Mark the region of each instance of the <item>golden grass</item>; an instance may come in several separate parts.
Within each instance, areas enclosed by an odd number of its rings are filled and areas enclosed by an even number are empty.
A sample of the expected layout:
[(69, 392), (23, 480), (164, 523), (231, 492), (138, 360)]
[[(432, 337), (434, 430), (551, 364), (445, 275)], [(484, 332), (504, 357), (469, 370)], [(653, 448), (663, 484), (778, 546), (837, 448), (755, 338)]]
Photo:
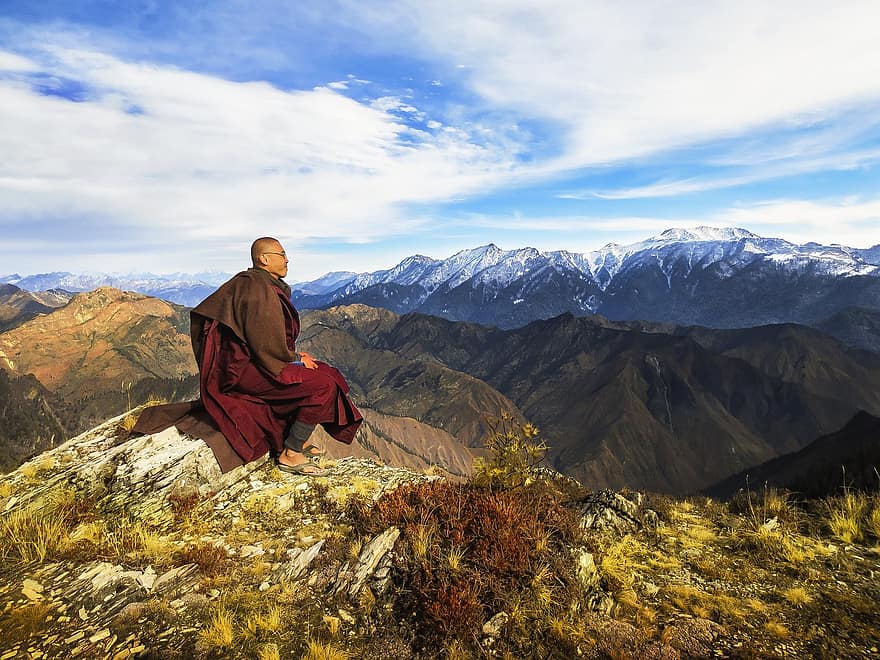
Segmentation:
[(256, 614), (251, 615), (246, 621), (245, 630), (251, 637), (256, 637), (260, 631), (266, 631), (276, 633), (281, 630), (283, 622), (283, 613), (281, 608), (276, 604), (272, 604), (265, 610)]
[(281, 660), (280, 652), (277, 645), (273, 643), (262, 645), (258, 652), (257, 660)]
[(377, 493), (381, 486), (376, 480), (354, 475), (348, 482), (331, 487), (324, 496), (339, 508), (343, 507), (353, 498), (363, 498), (370, 499)]
[(0, 485), (0, 498), (5, 498), (10, 496), (15, 493), (16, 489), (10, 482), (2, 482)]
[(206, 628), (199, 632), (200, 641), (210, 649), (230, 646), (234, 640), (234, 622), (232, 613), (227, 610), (223, 604), (221, 604), (210, 620)]
[(459, 571), (462, 567), (465, 555), (465, 548), (453, 546), (448, 551), (445, 556), (446, 563), (449, 569), (453, 571)]
[(63, 550), (69, 542), (68, 530), (64, 519), (43, 508), (26, 507), (12, 512), (0, 520), (0, 556), (6, 559), (14, 559), (43, 562), (48, 558)]
[(447, 660), (473, 660), (474, 656), (460, 640), (456, 639), (447, 645), (442, 656)]
[(877, 540), (880, 540), (880, 499), (876, 495), (873, 499), (873, 505), (871, 510), (867, 517), (866, 524), (868, 532)]
[(137, 414), (130, 414), (123, 418), (119, 424), (120, 429), (125, 432), (131, 432), (137, 422), (139, 415)]
[(849, 544), (864, 540), (865, 520), (868, 507), (868, 500), (865, 495), (857, 492), (847, 492), (844, 496), (826, 499), (827, 517), (827, 525), (833, 537), (844, 543)]
[(810, 604), (813, 600), (808, 591), (803, 587), (792, 587), (782, 592), (783, 598), (792, 605), (798, 607)]
[(637, 539), (630, 535), (626, 535), (618, 541), (609, 543), (604, 549), (604, 553), (598, 566), (600, 573), (605, 579), (612, 591), (622, 590), (631, 587), (635, 579), (635, 570), (647, 568), (636, 559), (647, 554), (646, 549)]
[(33, 480), (37, 476), (42, 473), (51, 470), (55, 467), (55, 459), (51, 456), (43, 456), (38, 459), (26, 463), (18, 468), (18, 472), (25, 478), (29, 480)]
[(664, 609), (673, 611), (677, 610), (691, 614), (699, 618), (705, 618), (721, 622), (735, 620), (740, 621), (749, 615), (749, 611), (744, 605), (742, 600), (722, 593), (710, 594), (700, 589), (687, 585), (670, 585), (667, 589), (669, 599)]
[(791, 636), (791, 632), (788, 627), (781, 623), (772, 621), (765, 623), (764, 628), (768, 633), (777, 638), (782, 639), (786, 639)]
[(347, 650), (337, 647), (330, 642), (325, 643), (315, 640), (309, 640), (306, 652), (302, 660), (349, 660), (353, 657)]
[(329, 615), (324, 615), (322, 618), (322, 622), (323, 622), (329, 634), (333, 637), (337, 637), (339, 634), (341, 626), (341, 619), (337, 617)]
[(428, 556), (429, 551), (436, 541), (437, 531), (436, 525), (431, 525), (421, 524), (416, 527), (409, 540), (414, 556), (421, 561), (425, 561)]

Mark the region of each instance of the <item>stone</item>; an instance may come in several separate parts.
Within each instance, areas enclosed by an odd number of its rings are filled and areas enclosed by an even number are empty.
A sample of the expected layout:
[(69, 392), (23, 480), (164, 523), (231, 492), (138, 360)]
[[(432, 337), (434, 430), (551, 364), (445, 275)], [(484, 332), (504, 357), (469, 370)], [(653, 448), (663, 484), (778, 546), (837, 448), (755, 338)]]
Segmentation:
[(42, 593), (44, 589), (43, 585), (31, 579), (27, 578), (23, 581), (23, 588), (26, 588), (38, 593)]
[(42, 594), (32, 589), (27, 587), (22, 587), (22, 594), (32, 601), (36, 602), (42, 600), (43, 598)]
[(600, 579), (593, 555), (586, 548), (580, 548), (576, 553), (576, 576), (582, 588), (586, 591), (592, 591), (599, 583)]
[(400, 530), (395, 527), (391, 527), (377, 535), (368, 543), (362, 549), (354, 568), (348, 563), (340, 570), (335, 593), (340, 594), (347, 591), (349, 598), (356, 598), (361, 591), (366, 580), (373, 572), (387, 552), (394, 546), (400, 534)]
[(325, 542), (323, 539), (303, 551), (298, 549), (289, 550), (287, 555), (291, 556), (291, 560), (282, 569), (284, 578), (291, 581), (296, 579), (302, 575), (311, 563), (319, 554)]
[(667, 644), (690, 657), (702, 657), (710, 654), (712, 645), (724, 632), (724, 628), (716, 622), (706, 619), (684, 619), (664, 628), (663, 637)]
[(489, 620), (482, 625), (482, 632), (484, 636), (492, 638), (498, 638), (509, 620), (509, 616), (506, 612), (502, 611), (497, 613)]

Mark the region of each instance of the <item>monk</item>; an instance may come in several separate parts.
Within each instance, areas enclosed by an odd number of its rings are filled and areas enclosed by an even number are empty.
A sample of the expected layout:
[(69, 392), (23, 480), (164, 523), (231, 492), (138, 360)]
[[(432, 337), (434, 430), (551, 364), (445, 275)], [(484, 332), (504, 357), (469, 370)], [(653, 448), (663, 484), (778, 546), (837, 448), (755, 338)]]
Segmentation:
[(327, 452), (308, 440), (316, 425), (320, 423), (335, 440), (351, 444), (363, 418), (348, 396), (349, 386), (337, 369), (295, 348), (300, 326), (299, 314), (290, 301), (290, 288), (283, 280), (288, 271), (289, 259), (283, 246), (276, 238), (264, 237), (254, 241), (251, 248), (252, 267), (236, 275), (191, 311), (191, 337), (200, 373), (201, 404), (243, 463), (251, 461), (272, 450), (277, 456), (277, 465), (282, 471), (309, 476), (320, 476), (327, 473), (310, 460)]

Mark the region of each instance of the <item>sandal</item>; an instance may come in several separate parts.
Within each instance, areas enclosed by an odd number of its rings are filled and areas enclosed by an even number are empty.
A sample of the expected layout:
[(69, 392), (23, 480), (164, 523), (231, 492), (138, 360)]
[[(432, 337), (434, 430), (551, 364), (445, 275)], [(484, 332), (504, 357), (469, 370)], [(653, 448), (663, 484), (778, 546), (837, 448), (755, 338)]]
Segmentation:
[(288, 465), (278, 462), (277, 465), (278, 469), (283, 472), (304, 476), (317, 477), (329, 475), (330, 471), (319, 467), (309, 461), (308, 461), (295, 465)]
[(300, 453), (304, 455), (308, 458), (319, 458), (324, 456), (327, 454), (327, 450), (323, 448), (316, 445), (309, 444), (304, 446)]

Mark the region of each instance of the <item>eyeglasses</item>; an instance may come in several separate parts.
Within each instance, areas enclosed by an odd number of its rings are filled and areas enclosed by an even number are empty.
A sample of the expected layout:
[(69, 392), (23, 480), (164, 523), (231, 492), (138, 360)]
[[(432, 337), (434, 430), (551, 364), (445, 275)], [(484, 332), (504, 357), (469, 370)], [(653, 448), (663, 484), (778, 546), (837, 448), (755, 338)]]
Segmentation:
[(287, 257), (286, 252), (282, 251), (283, 252), (265, 252), (261, 254), (272, 254), (281, 256), (285, 258)]

